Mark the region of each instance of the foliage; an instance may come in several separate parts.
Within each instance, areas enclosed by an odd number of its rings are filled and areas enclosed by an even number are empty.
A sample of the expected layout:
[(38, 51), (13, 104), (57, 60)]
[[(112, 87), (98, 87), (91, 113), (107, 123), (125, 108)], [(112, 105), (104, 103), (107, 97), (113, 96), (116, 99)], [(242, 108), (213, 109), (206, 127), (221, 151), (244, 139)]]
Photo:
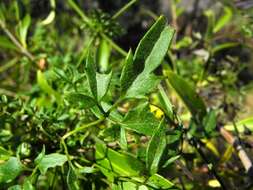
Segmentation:
[[(247, 135), (242, 135), (242, 131), (252, 132), (252, 117), (237, 122), (238, 116), (242, 111), (242, 104), (244, 93), (251, 86), (240, 81), (240, 74), (245, 70), (247, 60), (243, 62), (242, 56), (252, 48), (252, 43), (244, 44), (240, 39), (249, 39), (251, 29), (246, 27), (250, 19), (237, 8), (228, 3), (219, 4), (221, 11), (220, 16), (211, 8), (200, 13), (207, 23), (203, 31), (198, 31), (194, 25), (194, 21), (189, 21), (188, 26), (193, 31), (185, 34), (178, 21), (185, 11), (178, 1), (171, 1), (172, 27), (164, 16), (158, 16), (139, 42), (135, 50), (131, 49), (127, 52), (115, 42), (124, 33), (117, 19), (137, 1), (132, 0), (112, 16), (98, 9), (87, 16), (74, 0), (67, 0), (63, 7), (68, 11), (58, 11), (56, 1), (50, 0), (50, 11), (46, 17), (38, 18), (32, 16), (32, 5), (29, 0), (9, 2), (5, 1), (0, 3), (0, 45), (1, 49), (0, 84), (0, 189), (22, 189), (26, 190), (39, 189), (111, 189), (115, 190), (148, 189), (205, 189), (218, 187), (229, 189), (239, 185), (244, 189), (252, 187), (252, 182), (236, 159), (236, 155), (231, 145), (218, 145), (222, 140), (218, 129), (222, 127), (234, 131), (239, 140), (244, 140)], [(233, 17), (242, 19), (244, 23), (242, 27), (233, 21)], [(227, 35), (227, 31), (232, 28), (233, 32)]]

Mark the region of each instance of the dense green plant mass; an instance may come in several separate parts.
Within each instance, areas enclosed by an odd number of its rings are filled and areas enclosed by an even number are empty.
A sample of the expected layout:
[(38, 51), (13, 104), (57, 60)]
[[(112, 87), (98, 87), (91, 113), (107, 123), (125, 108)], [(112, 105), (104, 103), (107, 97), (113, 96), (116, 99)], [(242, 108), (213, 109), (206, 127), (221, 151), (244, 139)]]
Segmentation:
[[(127, 52), (114, 42), (124, 33), (117, 19), (137, 1), (132, 0), (112, 16), (99, 10), (92, 12), (88, 17), (74, 0), (67, 0), (64, 6), (68, 11), (58, 13), (56, 1), (50, 0), (50, 12), (45, 19), (31, 17), (31, 2), (26, 0), (9, 2), (5, 1), (0, 3), (0, 43), (1, 51), (0, 80), (0, 189), (68, 189), (72, 190), (81, 189), (145, 190), (150, 189), (231, 189), (238, 185), (244, 190), (252, 187), (251, 177), (253, 168), (248, 154), (252, 155), (252, 151), (245, 152), (246, 142), (251, 142), (249, 134), (253, 130), (251, 117), (237, 122), (242, 109), (243, 95), (251, 87), (239, 78), (250, 59), (243, 60), (244, 53), (250, 55), (249, 51), (253, 44), (249, 41), (246, 45), (234, 37), (240, 34), (242, 39), (252, 38), (252, 29), (246, 25), (250, 22), (250, 13), (245, 15), (228, 3), (221, 4), (221, 15), (217, 16), (213, 10), (209, 9), (203, 12), (206, 23), (204, 31), (195, 30), (194, 25), (190, 25), (192, 33), (183, 35), (177, 22), (184, 11), (175, 0), (171, 5), (173, 28), (164, 16), (157, 17), (139, 42), (137, 47)], [(234, 26), (233, 17), (242, 19), (244, 25)], [(223, 34), (229, 27), (234, 28), (234, 34)], [(234, 136), (226, 130), (236, 132)]]

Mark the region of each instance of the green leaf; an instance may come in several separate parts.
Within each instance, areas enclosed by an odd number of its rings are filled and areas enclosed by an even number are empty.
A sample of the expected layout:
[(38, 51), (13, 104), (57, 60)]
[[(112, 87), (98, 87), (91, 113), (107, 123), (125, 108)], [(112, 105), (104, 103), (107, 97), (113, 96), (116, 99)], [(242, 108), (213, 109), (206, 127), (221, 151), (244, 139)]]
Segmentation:
[(66, 95), (66, 98), (71, 104), (78, 105), (80, 108), (85, 109), (93, 107), (95, 104), (96, 106), (96, 101), (91, 97), (87, 95), (80, 93), (72, 92), (74, 93), (70, 93)]
[(146, 159), (147, 168), (148, 168), (151, 174), (153, 174), (157, 173), (160, 160), (166, 147), (166, 142), (165, 125), (164, 120), (162, 120), (157, 128), (154, 132), (150, 141), (147, 148)]
[(145, 94), (146, 95), (153, 91), (155, 87), (159, 84), (162, 78), (157, 76), (153, 74), (148, 74), (144, 75), (140, 74), (132, 84), (129, 89), (128, 89), (126, 93), (125, 98), (145, 98)]
[(211, 110), (205, 117), (203, 121), (203, 124), (205, 128), (205, 130), (207, 133), (211, 133), (211, 132), (215, 131), (216, 125), (216, 114), (214, 110)]
[(145, 61), (145, 67), (143, 73), (149, 73), (155, 70), (161, 63), (169, 48), (172, 41), (175, 30), (168, 26), (164, 28), (159, 37), (155, 43), (153, 48), (149, 55)]
[(27, 37), (28, 29), (31, 23), (31, 19), (30, 15), (27, 14), (22, 20), (20, 23), (19, 28), (19, 34), (20, 40), (22, 44), (26, 49), (27, 46), (26, 39)]
[(17, 48), (8, 38), (4, 36), (0, 36), (0, 47), (6, 49), (17, 50)]
[(96, 144), (96, 154), (95, 152), (96, 160), (97, 164), (99, 165), (102, 172), (107, 176), (108, 176), (108, 174), (112, 176), (131, 177), (138, 176), (143, 172), (145, 168), (142, 162), (130, 155), (117, 152), (109, 148), (107, 148), (105, 144), (98, 142)]
[(5, 160), (9, 159), (12, 154), (12, 152), (7, 150), (1, 146), (0, 147), (0, 160)]
[(8, 190), (22, 190), (22, 186), (20, 185), (14, 185), (10, 187), (9, 186)]
[(159, 125), (159, 122), (155, 117), (150, 111), (148, 103), (143, 103), (134, 109), (129, 111), (122, 121), (120, 122), (121, 126), (127, 129), (129, 129), (141, 134), (148, 135), (152, 136), (155, 130)]
[(61, 166), (67, 161), (67, 157), (68, 156), (57, 153), (50, 153), (52, 154), (45, 155), (41, 158), (39, 160), (38, 156), (35, 161), (35, 162), (39, 169), (42, 174), (45, 174), (49, 168), (53, 168), (57, 166)]
[(174, 89), (185, 104), (190, 111), (193, 117), (201, 121), (203, 121), (202, 120), (206, 114), (206, 109), (205, 105), (203, 101), (197, 93), (196, 93), (194, 88), (186, 81), (183, 78), (176, 74), (170, 71), (169, 70), (166, 75), (170, 84)]
[(96, 71), (96, 67), (94, 59), (89, 51), (86, 61), (86, 68), (85, 70), (88, 81), (89, 86), (92, 94), (93, 94), (94, 98), (97, 99), (97, 93), (98, 95), (97, 88)]
[(67, 181), (68, 189), (71, 190), (76, 190), (80, 189), (78, 184), (78, 180), (77, 182), (78, 178), (76, 172), (76, 171), (73, 166), (70, 165), (69, 168), (67, 176)]
[(239, 43), (235, 42), (227, 42), (225, 43), (224, 43), (217, 45), (213, 48), (212, 49), (212, 54), (214, 54), (225, 49), (227, 49), (235, 47), (239, 45)]
[(172, 182), (163, 177), (158, 174), (155, 174), (153, 175), (149, 178), (148, 179), (146, 183), (147, 184), (157, 189), (171, 189), (169, 188), (177, 189)]
[(226, 7), (224, 7), (224, 13), (215, 24), (214, 29), (213, 27), (213, 32), (215, 33), (222, 29), (231, 19), (233, 15), (233, 13), (231, 9), (232, 8)]
[(52, 23), (55, 18), (55, 14), (56, 14), (54, 10), (51, 10), (48, 16), (43, 20), (41, 22), (42, 25), (47, 25), (51, 23)]
[(25, 178), (23, 186), (23, 190), (35, 190), (34, 185), (33, 187), (32, 183), (29, 178)]
[(144, 68), (144, 63), (150, 54), (155, 44), (159, 38), (166, 25), (166, 19), (164, 16), (160, 16), (157, 20), (143, 37), (140, 41), (136, 49), (134, 56), (134, 61), (133, 65), (135, 76), (137, 76)]
[(166, 161), (163, 165), (162, 167), (165, 168), (179, 158), (180, 158), (180, 155), (175, 155), (177, 156), (173, 156)]
[(121, 93), (122, 94), (123, 94), (127, 91), (128, 87), (130, 87), (132, 82), (134, 82), (130, 80), (133, 78), (134, 78), (133, 67), (133, 55), (131, 49), (128, 53), (128, 54), (125, 60), (121, 75), (120, 79)]
[(61, 100), (61, 95), (57, 92), (49, 85), (45, 76), (41, 70), (37, 70), (37, 82), (40, 88), (49, 95), (53, 95), (55, 98), (58, 104), (60, 104)]
[[(122, 80), (121, 85), (124, 93), (131, 85), (139, 74), (142, 73), (145, 75), (151, 72), (158, 67), (167, 52), (171, 42), (174, 32), (172, 28), (166, 26), (166, 20), (164, 16), (160, 16), (157, 20), (143, 37), (138, 45), (133, 58), (129, 51), (124, 68), (122, 72)], [(144, 76), (140, 77), (144, 79)]]
[[(253, 116), (246, 118), (241, 120), (237, 122), (236, 123), (237, 128), (240, 133), (244, 132), (245, 128), (245, 126), (251, 131), (253, 132)], [(230, 131), (234, 131), (235, 129), (233, 124), (228, 124), (224, 126), (225, 128), (226, 129)]]
[(16, 178), (23, 170), (22, 164), (21, 163), (18, 158), (14, 157), (10, 157), (10, 159), (9, 160), (5, 162), (0, 165), (0, 183), (6, 183), (10, 182)]
[(99, 102), (106, 94), (109, 88), (110, 83), (112, 75), (112, 72), (108, 73), (110, 74), (104, 74), (96, 73), (97, 87), (97, 98)]
[(172, 121), (174, 116), (173, 110), (173, 106), (165, 91), (161, 85), (158, 85), (159, 95), (159, 100), (161, 101), (159, 101), (161, 105), (160, 105), (163, 110), (168, 117), (169, 117)]

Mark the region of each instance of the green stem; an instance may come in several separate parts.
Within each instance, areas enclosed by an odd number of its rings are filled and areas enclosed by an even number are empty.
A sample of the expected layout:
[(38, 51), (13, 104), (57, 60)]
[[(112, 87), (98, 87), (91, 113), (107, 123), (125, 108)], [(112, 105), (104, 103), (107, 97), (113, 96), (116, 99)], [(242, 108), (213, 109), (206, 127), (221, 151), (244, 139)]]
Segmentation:
[(63, 140), (76, 133), (80, 131), (82, 131), (82, 130), (87, 128), (98, 124), (102, 122), (102, 120), (103, 122), (105, 118), (103, 117), (95, 121), (90, 123), (77, 128), (65, 134), (62, 138), (62, 140)]
[(0, 20), (0, 26), (3, 30), (4, 32), (14, 44), (20, 51), (22, 53), (26, 56), (32, 61), (34, 61), (35, 58), (34, 57), (27, 49), (23, 47), (20, 43), (15, 37), (7, 28), (4, 23)]
[(83, 20), (90, 28), (92, 25), (90, 20), (83, 12), (73, 0), (68, 0), (68, 4), (72, 7)]
[(103, 33), (99, 34), (101, 35), (103, 39), (107, 41), (113, 48), (121, 54), (126, 57), (127, 56), (127, 52), (120, 47), (114, 42), (104, 34)]
[(4, 65), (0, 67), (0, 73), (1, 73), (10, 68), (16, 64), (18, 60), (19, 59), (15, 58), (13, 59)]
[(126, 10), (130, 8), (133, 4), (137, 2), (137, 0), (132, 0), (125, 5), (118, 11), (112, 16), (112, 19), (115, 19), (122, 15), (125, 11), (126, 13)]

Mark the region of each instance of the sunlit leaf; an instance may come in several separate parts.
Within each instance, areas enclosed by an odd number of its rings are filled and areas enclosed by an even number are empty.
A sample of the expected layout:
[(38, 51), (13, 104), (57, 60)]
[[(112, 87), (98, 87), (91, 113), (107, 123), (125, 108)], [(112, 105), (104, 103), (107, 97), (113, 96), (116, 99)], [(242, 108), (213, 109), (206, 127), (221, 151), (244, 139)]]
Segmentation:
[(141, 134), (149, 135), (153, 135), (155, 130), (159, 125), (159, 121), (155, 118), (154, 114), (151, 113), (149, 109), (148, 103), (145, 103), (140, 105), (134, 109), (129, 111), (122, 121), (120, 122), (122, 127), (129, 129)]
[(166, 140), (165, 127), (164, 120), (162, 120), (152, 136), (147, 148), (146, 159), (147, 168), (149, 169), (151, 174), (155, 174), (158, 170), (159, 163), (166, 147)]
[(10, 157), (8, 161), (5, 162), (0, 165), (0, 183), (6, 183), (10, 182), (16, 178), (23, 170), (22, 164), (21, 163), (18, 158), (14, 157)]

